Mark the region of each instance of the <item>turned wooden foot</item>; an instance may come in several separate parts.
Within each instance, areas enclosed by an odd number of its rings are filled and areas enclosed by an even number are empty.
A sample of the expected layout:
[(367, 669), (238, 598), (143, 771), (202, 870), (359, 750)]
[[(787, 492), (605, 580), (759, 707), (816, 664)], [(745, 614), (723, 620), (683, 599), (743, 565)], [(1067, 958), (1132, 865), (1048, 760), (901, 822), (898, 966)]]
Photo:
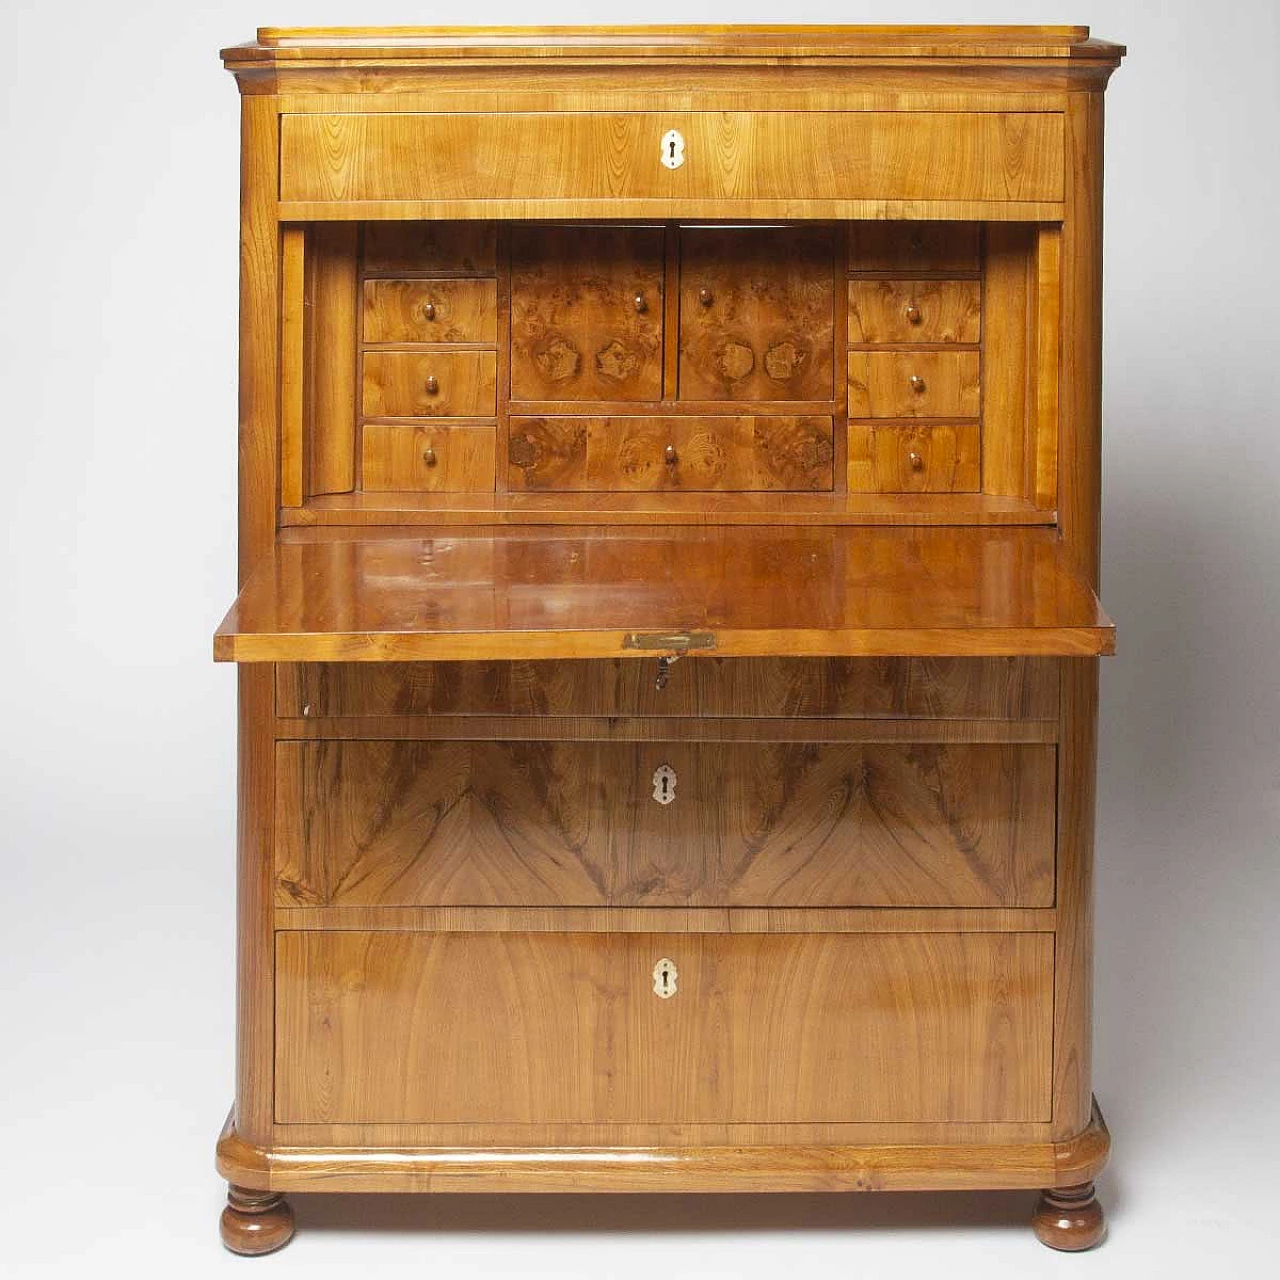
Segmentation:
[(1102, 1208), (1096, 1198), (1092, 1182), (1071, 1187), (1044, 1190), (1032, 1218), (1032, 1226), (1038, 1239), (1048, 1247), (1062, 1251), (1085, 1251), (1100, 1243), (1107, 1230)]
[(292, 1237), (294, 1230), (294, 1213), (280, 1192), (252, 1190), (231, 1185), (228, 1190), (228, 1203), (221, 1216), (220, 1227), (222, 1243), (235, 1254), (252, 1256), (270, 1253), (284, 1246)]

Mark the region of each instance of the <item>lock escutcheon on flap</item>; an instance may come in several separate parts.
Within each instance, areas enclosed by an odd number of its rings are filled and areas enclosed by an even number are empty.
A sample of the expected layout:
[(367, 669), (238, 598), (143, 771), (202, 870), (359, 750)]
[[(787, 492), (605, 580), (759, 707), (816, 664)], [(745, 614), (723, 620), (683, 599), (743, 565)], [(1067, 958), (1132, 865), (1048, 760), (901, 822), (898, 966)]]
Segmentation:
[(682, 134), (678, 130), (672, 129), (663, 136), (661, 143), (661, 163), (666, 167), (673, 170), (680, 167), (684, 162), (685, 141)]
[(662, 958), (655, 965), (653, 971), (653, 986), (654, 992), (660, 999), (669, 999), (677, 993), (678, 972), (674, 962), (667, 958)]
[(669, 805), (674, 801), (677, 778), (676, 772), (670, 765), (662, 764), (655, 772), (652, 779), (653, 787), (653, 798), (661, 805)]

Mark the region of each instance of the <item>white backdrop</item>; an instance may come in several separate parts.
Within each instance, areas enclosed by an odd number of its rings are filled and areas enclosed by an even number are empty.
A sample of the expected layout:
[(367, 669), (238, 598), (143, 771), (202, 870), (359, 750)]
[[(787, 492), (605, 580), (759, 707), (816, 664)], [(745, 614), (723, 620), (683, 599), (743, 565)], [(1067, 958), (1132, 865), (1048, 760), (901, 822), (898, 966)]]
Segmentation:
[[(418, 4), (222, 0), (218, 5), (5, 3), (0, 7), (3, 187), (3, 581), (0, 853), (4, 887), (0, 1254), (14, 1271), (74, 1275), (115, 1263), (137, 1276), (226, 1274), (247, 1264), (222, 1255), (214, 1228), (223, 1190), (212, 1168), (212, 1145), (232, 1092), (233, 671), (211, 665), (209, 635), (234, 592), (237, 96), (215, 53), (266, 23), (770, 20), (777, 1), (643, 6), (472, 4), (465, 13)], [(1105, 663), (1099, 823), (1097, 1088), (1116, 1143), (1104, 1188), (1112, 1241), (1086, 1260), (1050, 1255), (1026, 1231), (1027, 1195), (617, 1200), (301, 1201), (299, 1239), (267, 1267), (284, 1276), (355, 1266), (381, 1274), (419, 1266), (442, 1276), (767, 1276), (784, 1272), (975, 1276), (1244, 1274), (1276, 1248), (1276, 1091), (1280, 789), (1278, 782), (1280, 547), (1280, 254), (1277, 238), (1280, 19), (1272, 2), (1019, 3), (994, 16), (966, 3), (810, 3), (784, 18), (824, 21), (1081, 21), (1133, 50), (1108, 93), (1104, 601), (1119, 622), (1120, 656)]]

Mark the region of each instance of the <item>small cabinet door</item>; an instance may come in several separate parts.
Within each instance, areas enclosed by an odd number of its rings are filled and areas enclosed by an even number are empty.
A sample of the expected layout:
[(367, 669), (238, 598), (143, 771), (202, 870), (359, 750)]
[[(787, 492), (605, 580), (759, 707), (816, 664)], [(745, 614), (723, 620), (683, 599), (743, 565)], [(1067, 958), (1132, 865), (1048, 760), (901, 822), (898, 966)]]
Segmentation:
[(827, 401), (833, 397), (834, 251), (831, 229), (822, 227), (686, 228), (681, 232), (679, 396), (685, 401)]
[(659, 401), (662, 396), (663, 307), (662, 298), (664, 231), (659, 227), (533, 226), (515, 226), (512, 235), (511, 395), (516, 401), (589, 401), (612, 402)]

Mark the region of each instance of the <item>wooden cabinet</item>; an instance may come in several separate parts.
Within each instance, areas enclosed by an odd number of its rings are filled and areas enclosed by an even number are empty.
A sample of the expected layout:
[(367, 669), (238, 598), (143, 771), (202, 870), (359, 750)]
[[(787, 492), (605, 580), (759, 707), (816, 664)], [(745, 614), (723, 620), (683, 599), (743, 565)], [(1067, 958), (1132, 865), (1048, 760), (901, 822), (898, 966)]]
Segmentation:
[(1114, 628), (1098, 602), (1100, 102), (1123, 51), (1075, 27), (273, 30), (223, 54), (242, 91), (240, 593), (214, 639), (215, 657), (239, 664), (239, 935), (236, 1099), (217, 1157), (231, 1186), (222, 1239), (238, 1253), (270, 1252), (292, 1234), (286, 1192), (664, 1191), (1040, 1188), (1036, 1233), (1055, 1248), (1088, 1248), (1103, 1232), (1092, 1184), (1110, 1144), (1092, 1097), (1090, 1054), (1092, 837), (1098, 657), (1114, 651)]

